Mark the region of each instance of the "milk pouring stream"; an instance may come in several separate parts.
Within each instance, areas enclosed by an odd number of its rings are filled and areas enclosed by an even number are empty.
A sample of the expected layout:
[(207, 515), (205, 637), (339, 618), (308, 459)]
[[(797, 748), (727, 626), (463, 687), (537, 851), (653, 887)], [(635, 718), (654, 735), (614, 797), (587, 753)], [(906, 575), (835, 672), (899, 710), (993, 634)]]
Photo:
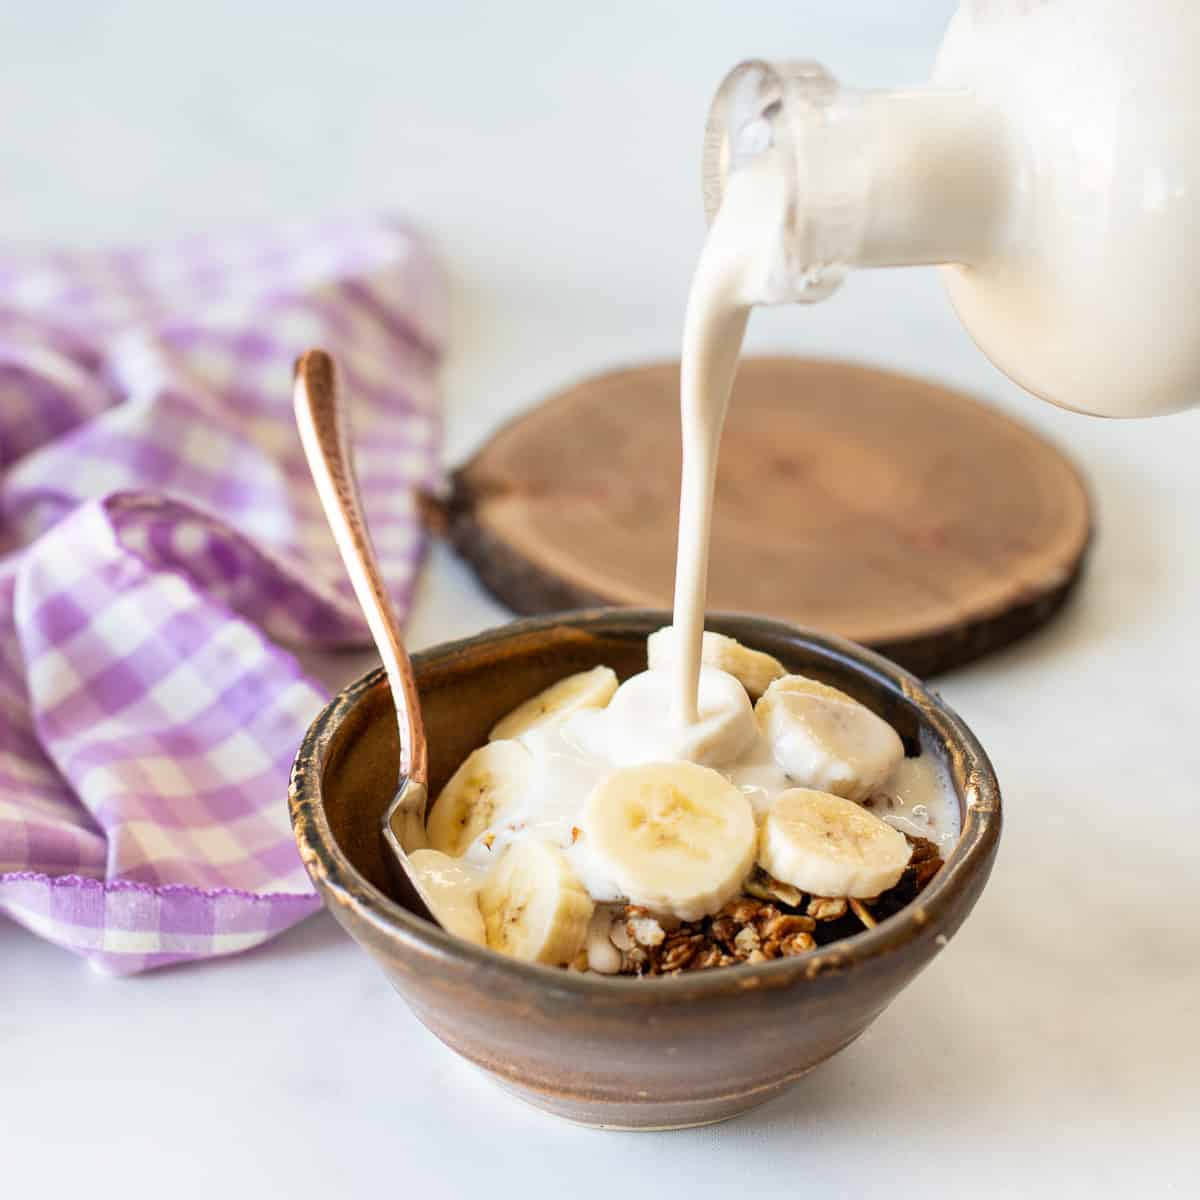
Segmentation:
[(1115, 418), (1166, 414), (1200, 403), (1200, 70), (1200, 5), (1191, 0), (965, 0), (949, 25), (930, 85), (898, 92), (846, 90), (817, 63), (750, 61), (735, 68), (720, 87), (705, 131), (705, 200), (711, 226), (689, 298), (682, 363), (683, 480), (674, 618), (684, 649), (677, 662), (672, 714), (678, 726), (694, 719), (716, 458), (724, 411), (751, 305), (819, 301), (834, 292), (850, 268), (938, 264), (963, 324), (992, 361), (1026, 389), (1062, 407)]

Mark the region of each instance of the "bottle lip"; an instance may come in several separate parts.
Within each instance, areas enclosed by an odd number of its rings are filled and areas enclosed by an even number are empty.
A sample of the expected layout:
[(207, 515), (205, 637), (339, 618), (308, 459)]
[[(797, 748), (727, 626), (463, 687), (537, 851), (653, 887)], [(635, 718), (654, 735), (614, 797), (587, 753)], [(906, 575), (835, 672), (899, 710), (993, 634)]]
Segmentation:
[(704, 205), (707, 222), (711, 225), (721, 204), (733, 157), (731, 130), (733, 119), (732, 109), (737, 95), (751, 75), (767, 79), (775, 72), (768, 61), (760, 59), (750, 59), (737, 64), (723, 78), (710, 105), (705, 127), (702, 161), (702, 181)]
[[(719, 85), (707, 117), (702, 158), (702, 184), (706, 217), (710, 225), (721, 203), (729, 174), (741, 155), (760, 152), (795, 134), (794, 123), (802, 117), (798, 109), (810, 110), (826, 107), (839, 92), (837, 81), (821, 64), (812, 61), (778, 62), (755, 58), (740, 62), (728, 72)], [(743, 139), (740, 147), (734, 143), (737, 138)]]
[(766, 283), (757, 303), (812, 302), (832, 294), (844, 278), (854, 231), (844, 229), (845, 200), (837, 191), (840, 179), (827, 162), (830, 143), (827, 120), (841, 93), (835, 78), (821, 65), (810, 61), (782, 62), (752, 59), (737, 64), (720, 83), (706, 121), (702, 174), (706, 218), (711, 226), (722, 204), (731, 175), (773, 159), (772, 173), (782, 178), (785, 191), (778, 208), (777, 224), (762, 235), (772, 257)]

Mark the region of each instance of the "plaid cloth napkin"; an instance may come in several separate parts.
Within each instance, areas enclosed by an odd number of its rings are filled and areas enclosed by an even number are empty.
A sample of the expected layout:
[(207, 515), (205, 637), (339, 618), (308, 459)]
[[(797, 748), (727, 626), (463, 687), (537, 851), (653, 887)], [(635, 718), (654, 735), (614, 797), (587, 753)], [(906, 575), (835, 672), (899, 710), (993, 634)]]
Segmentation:
[(290, 409), (292, 362), (305, 347), (322, 344), (337, 355), (353, 410), (363, 491), (379, 553), (404, 613), (424, 549), (412, 495), (416, 485), (437, 480), (439, 430), (435, 376), (445, 326), (443, 281), (420, 238), (395, 223), (319, 226), (245, 238), (190, 241), (165, 251), (0, 259), (0, 914), (118, 974), (251, 948), (318, 908), (292, 840), (286, 809), (288, 767), (305, 727), (326, 698), (281, 645), (360, 645), (367, 637), (310, 484)]

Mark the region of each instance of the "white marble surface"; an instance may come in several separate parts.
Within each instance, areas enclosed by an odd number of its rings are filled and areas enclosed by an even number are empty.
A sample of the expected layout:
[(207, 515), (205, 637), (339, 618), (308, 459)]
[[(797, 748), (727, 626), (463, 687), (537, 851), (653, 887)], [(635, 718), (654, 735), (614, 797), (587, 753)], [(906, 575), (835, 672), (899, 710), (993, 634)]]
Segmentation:
[[(555, 1122), (509, 1100), (422, 1031), (362, 953), (323, 915), (244, 958), (126, 981), (108, 980), (9, 923), (0, 923), (0, 1183), (4, 1195), (344, 1197), (382, 1190), (406, 1194), (600, 1197), (613, 1194), (765, 1195), (1142, 1197), (1196, 1194), (1200, 968), (1197, 830), (1200, 414), (1135, 425), (1105, 424), (1056, 412), (1022, 396), (982, 359), (957, 325), (931, 272), (858, 277), (825, 307), (756, 317), (752, 347), (837, 354), (908, 368), (969, 387), (1048, 432), (1083, 464), (1094, 490), (1100, 530), (1084, 591), (1052, 630), (940, 684), (992, 751), (1006, 793), (1007, 825), (993, 882), (973, 917), (945, 953), (858, 1043), (781, 1099), (725, 1127), (668, 1135), (598, 1134)], [(597, 368), (676, 352), (688, 275), (702, 234), (696, 153), (707, 99), (723, 69), (748, 53), (820, 57), (847, 81), (884, 85), (923, 77), (950, 0), (718, 3), (631, 0), (588, 6), (518, 0), (508, 4), (106, 3), (0, 3), (0, 233), (25, 243), (155, 236), (284, 216), (395, 206), (421, 215), (440, 238), (454, 279), (454, 353), (446, 374), (451, 462), (540, 393)], [(457, 564), (438, 552), (425, 579), (411, 640), (419, 646), (504, 619)], [(339, 679), (355, 667), (348, 659), (324, 668)]]

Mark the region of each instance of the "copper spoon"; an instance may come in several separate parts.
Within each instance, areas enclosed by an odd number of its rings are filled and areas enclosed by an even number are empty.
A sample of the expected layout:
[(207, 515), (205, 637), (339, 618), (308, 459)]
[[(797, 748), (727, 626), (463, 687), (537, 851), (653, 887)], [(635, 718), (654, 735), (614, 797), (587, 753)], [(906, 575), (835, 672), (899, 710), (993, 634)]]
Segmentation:
[(428, 775), (427, 747), (413, 670), (367, 529), (355, 474), (347, 418), (340, 398), (336, 367), (329, 353), (313, 348), (298, 358), (295, 368), (294, 403), (300, 438), (321, 505), (385, 669), (395, 705), (399, 731), (399, 777), (395, 796), (385, 813), (382, 832), (391, 860), (401, 868), (393, 874), (406, 906), (435, 923), (430, 904), (412, 870), (406, 850), (424, 846)]

